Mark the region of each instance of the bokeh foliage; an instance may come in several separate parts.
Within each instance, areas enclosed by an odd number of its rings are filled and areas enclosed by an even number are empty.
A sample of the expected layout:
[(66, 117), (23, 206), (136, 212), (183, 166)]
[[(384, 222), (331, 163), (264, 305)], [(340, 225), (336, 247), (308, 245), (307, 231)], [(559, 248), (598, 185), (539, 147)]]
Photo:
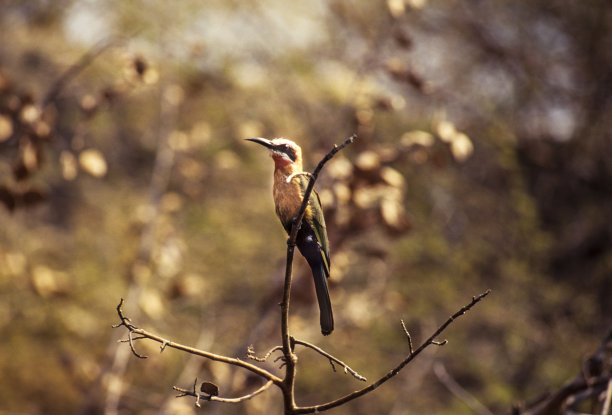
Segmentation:
[[(270, 192), (272, 164), (260, 149), (241, 141), (248, 136), (291, 137), (303, 146), (309, 169), (332, 146), (356, 131), (360, 139), (328, 165), (317, 186), (325, 206), (332, 253), (331, 293), (338, 327), (331, 337), (321, 339), (308, 271), (298, 259), (292, 322), (295, 335), (320, 344), (372, 380), (388, 371), (408, 350), (398, 320), (403, 317), (417, 342), (474, 295), (492, 287), (492, 295), (446, 333), (450, 344), (419, 359), (389, 385), (333, 413), (471, 413), (432, 373), (436, 361), (493, 412), (506, 412), (514, 402), (533, 399), (572, 377), (612, 324), (612, 164), (609, 159), (612, 146), (612, 15), (607, 1), (553, 1), (339, 0), (304, 2), (208, 1), (3, 1), (0, 11), (0, 233), (0, 408), (8, 413), (102, 413), (112, 407), (107, 398), (115, 386), (123, 389), (117, 408), (122, 413), (190, 413), (192, 401), (173, 399), (172, 385), (188, 386), (196, 375), (218, 383), (224, 396), (252, 390), (257, 381), (238, 371), (139, 344), (151, 357), (143, 362), (130, 357), (124, 370), (112, 372), (116, 355), (115, 306), (126, 295), (136, 322), (175, 340), (232, 356), (244, 356), (250, 343), (261, 353), (280, 341), (278, 306), (286, 237), (274, 216)], [(315, 404), (360, 386), (308, 351), (300, 354), (298, 399)], [(281, 411), (279, 396), (274, 392), (239, 406), (206, 405), (211, 413), (264, 413)]]

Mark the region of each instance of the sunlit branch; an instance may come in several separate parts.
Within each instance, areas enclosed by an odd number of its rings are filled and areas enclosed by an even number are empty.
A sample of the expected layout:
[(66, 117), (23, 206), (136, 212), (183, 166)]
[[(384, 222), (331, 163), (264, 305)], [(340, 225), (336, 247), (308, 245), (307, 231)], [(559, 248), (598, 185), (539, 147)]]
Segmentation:
[(129, 319), (123, 313), (121, 307), (123, 304), (123, 298), (117, 307), (117, 312), (121, 322), (113, 327), (125, 326), (129, 331), (128, 338), (133, 354), (140, 358), (146, 358), (135, 351), (132, 334), (137, 334), (139, 339), (146, 338), (160, 343), (164, 349), (169, 347), (175, 349), (212, 360), (221, 362), (240, 367), (250, 371), (266, 379), (275, 383), (282, 383), (281, 379), (266, 370), (239, 359), (211, 353), (174, 342), (140, 328), (131, 323)]

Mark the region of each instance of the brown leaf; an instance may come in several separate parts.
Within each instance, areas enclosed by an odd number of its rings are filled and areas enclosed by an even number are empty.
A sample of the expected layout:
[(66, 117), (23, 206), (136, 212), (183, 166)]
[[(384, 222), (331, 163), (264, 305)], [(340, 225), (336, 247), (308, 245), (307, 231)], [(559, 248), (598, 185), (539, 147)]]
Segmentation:
[(0, 202), (4, 204), (9, 211), (12, 212), (14, 211), (16, 202), (15, 203), (15, 198), (11, 190), (5, 186), (0, 186)]
[(12, 169), (13, 173), (13, 175), (17, 181), (23, 180), (29, 177), (30, 173), (24, 162), (22, 158), (20, 158), (15, 164)]
[(133, 65), (134, 69), (139, 76), (142, 76), (145, 72), (147, 70), (148, 66), (147, 62), (140, 56), (136, 56), (133, 61)]
[(4, 115), (0, 115), (0, 142), (5, 141), (11, 137), (13, 133), (13, 126), (12, 122), (10, 118)]
[(397, 44), (402, 48), (406, 49), (410, 49), (412, 47), (413, 43), (413, 42), (410, 36), (408, 36), (405, 32), (398, 28), (397, 28), (393, 31), (392, 35)]
[(219, 394), (219, 388), (216, 384), (209, 382), (203, 382), (200, 387), (200, 391), (207, 394), (211, 396), (218, 396)]
[(32, 206), (40, 203), (44, 201), (46, 197), (43, 192), (37, 189), (28, 189), (21, 194), (21, 200), (24, 206)]
[(105, 159), (103, 155), (99, 150), (95, 149), (87, 149), (80, 153), (78, 158), (81, 168), (87, 173), (95, 177), (100, 178), (105, 176), (107, 172), (108, 167)]
[(406, 67), (400, 62), (396, 60), (392, 60), (386, 65), (386, 69), (390, 76), (397, 81), (402, 82), (408, 83), (416, 89), (422, 92), (427, 92), (426, 84), (424, 79), (419, 75), (414, 72), (411, 68)]

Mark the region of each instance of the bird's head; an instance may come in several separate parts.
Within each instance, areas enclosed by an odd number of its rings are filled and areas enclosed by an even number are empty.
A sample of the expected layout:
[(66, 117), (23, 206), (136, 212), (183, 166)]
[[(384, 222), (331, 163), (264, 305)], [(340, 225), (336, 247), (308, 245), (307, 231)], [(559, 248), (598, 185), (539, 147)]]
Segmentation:
[(283, 169), (289, 166), (301, 170), (302, 160), (301, 148), (294, 142), (288, 139), (282, 138), (276, 138), (271, 140), (264, 138), (247, 138), (246, 140), (257, 143), (269, 149), (277, 169)]

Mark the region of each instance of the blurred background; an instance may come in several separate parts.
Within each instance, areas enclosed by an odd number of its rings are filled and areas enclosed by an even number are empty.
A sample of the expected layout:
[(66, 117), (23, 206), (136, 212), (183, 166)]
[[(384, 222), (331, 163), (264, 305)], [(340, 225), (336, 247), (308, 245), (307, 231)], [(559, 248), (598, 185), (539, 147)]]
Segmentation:
[[(256, 414), (281, 412), (281, 395), (274, 389), (241, 405), (208, 404), (196, 411), (190, 398), (175, 399), (172, 386), (191, 387), (195, 378), (218, 383), (223, 397), (240, 396), (263, 383), (249, 373), (141, 342), (135, 348), (150, 358), (137, 360), (123, 343), (125, 329), (112, 329), (120, 297), (126, 298), (125, 311), (137, 325), (179, 342), (230, 356), (244, 357), (249, 344), (260, 354), (280, 343), (279, 306), (287, 237), (274, 214), (271, 193), (273, 164), (264, 150), (242, 139), (255, 136), (292, 138), (302, 146), (309, 171), (330, 148), (356, 131), (360, 138), (329, 163), (316, 184), (326, 210), (332, 257), (331, 296), (337, 321), (333, 335), (321, 337), (310, 274), (301, 257), (297, 258), (291, 324), (294, 335), (324, 348), (373, 381), (403, 359), (409, 349), (399, 321), (403, 318), (417, 345), (473, 296), (491, 288), (492, 294), (443, 333), (449, 344), (428, 351), (378, 391), (330, 412), (337, 414), (485, 414), (449, 386), (454, 382), (493, 413), (507, 413), (572, 379), (612, 326), (612, 9), (609, 1), (316, 0), (307, 2), (225, 0), (168, 2), (159, 0), (3, 0), (0, 6), (0, 368), (0, 414)], [(299, 350), (297, 404), (321, 403), (364, 386), (311, 351)]]

